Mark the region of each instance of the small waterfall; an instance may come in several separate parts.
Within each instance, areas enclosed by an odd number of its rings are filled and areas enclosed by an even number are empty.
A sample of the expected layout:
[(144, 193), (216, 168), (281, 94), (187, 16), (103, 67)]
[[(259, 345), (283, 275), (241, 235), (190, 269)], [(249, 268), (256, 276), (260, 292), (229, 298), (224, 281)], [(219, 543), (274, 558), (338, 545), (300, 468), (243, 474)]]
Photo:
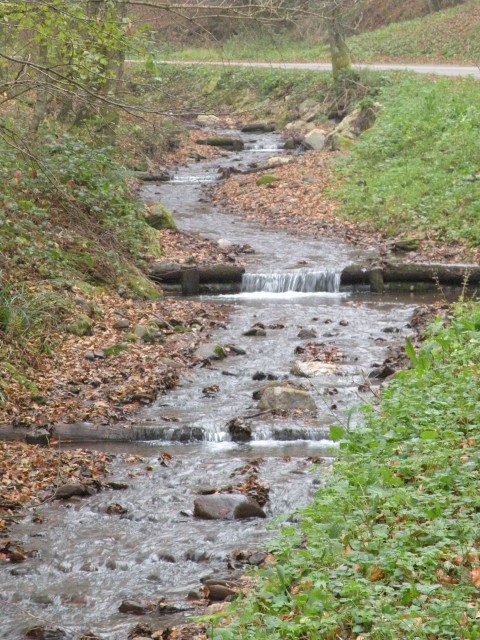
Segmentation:
[(249, 273), (243, 275), (241, 291), (247, 293), (259, 292), (282, 293), (290, 291), (306, 293), (325, 292), (335, 293), (340, 291), (340, 273), (332, 270), (315, 271), (305, 270), (289, 272)]

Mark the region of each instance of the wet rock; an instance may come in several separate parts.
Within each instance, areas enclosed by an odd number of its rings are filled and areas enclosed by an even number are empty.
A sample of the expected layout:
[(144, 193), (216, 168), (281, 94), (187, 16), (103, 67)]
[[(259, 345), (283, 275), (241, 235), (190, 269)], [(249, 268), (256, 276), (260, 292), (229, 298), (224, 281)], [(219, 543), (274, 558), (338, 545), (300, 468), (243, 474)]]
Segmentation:
[(399, 333), (399, 328), (391, 326), (387, 327), (386, 326), (383, 330), (384, 333), (388, 333), (392, 334), (395, 333)]
[(124, 514), (128, 512), (127, 508), (118, 503), (112, 503), (107, 506), (106, 511), (107, 514), (116, 515), (120, 515)]
[(217, 393), (218, 393), (220, 389), (219, 385), (213, 384), (203, 388), (202, 391), (203, 395), (207, 397), (212, 397)]
[(209, 553), (203, 550), (193, 548), (187, 550), (184, 555), (185, 560), (188, 561), (198, 563), (204, 562), (209, 559), (210, 556)]
[(297, 337), (303, 340), (309, 339), (313, 339), (317, 337), (317, 332), (313, 329), (301, 329), (297, 335)]
[(247, 559), (248, 563), (252, 565), (257, 566), (261, 565), (265, 561), (268, 556), (268, 553), (263, 551), (258, 551), (258, 552), (251, 554)]
[(240, 151), (244, 149), (244, 142), (240, 139), (223, 136), (221, 137), (211, 137), (197, 140), (196, 143), (202, 145), (212, 146), (224, 148), (229, 150)]
[(204, 343), (198, 347), (194, 354), (194, 359), (198, 361), (213, 360), (220, 360), (226, 358), (226, 353), (224, 347), (216, 343)]
[(118, 609), (119, 612), (122, 613), (136, 615), (144, 615), (153, 611), (154, 606), (151, 602), (140, 600), (135, 600), (123, 600)]
[(85, 496), (88, 492), (86, 486), (82, 484), (78, 483), (71, 483), (60, 486), (55, 492), (55, 499), (68, 499), (74, 496)]
[(171, 554), (167, 553), (159, 553), (158, 556), (159, 560), (170, 563), (175, 563), (176, 561), (175, 557)]
[(267, 335), (266, 330), (262, 327), (254, 326), (241, 334), (248, 337), (254, 336), (257, 337), (263, 337)]
[(266, 373), (265, 373), (261, 371), (258, 371), (254, 373), (252, 377), (252, 380), (259, 381), (265, 380), (267, 377)]
[(196, 498), (194, 502), (194, 517), (205, 519), (240, 519), (256, 517), (265, 518), (266, 515), (262, 508), (254, 500), (242, 495), (234, 495), (214, 494), (216, 495), (203, 496)]
[(241, 129), (242, 132), (247, 133), (267, 133), (275, 131), (276, 128), (274, 122), (256, 121), (258, 122), (253, 122), (245, 124)]
[(236, 355), (245, 355), (248, 353), (244, 349), (232, 344), (225, 345), (228, 350), (232, 352)]
[(50, 440), (50, 434), (47, 429), (37, 429), (36, 431), (27, 433), (25, 436), (25, 440), (27, 444), (45, 446), (49, 446)]
[(234, 599), (238, 594), (232, 589), (224, 585), (220, 584), (211, 584), (205, 587), (206, 595), (207, 599), (211, 602), (217, 602), (230, 601)]
[(321, 375), (328, 375), (335, 374), (337, 370), (336, 366), (334, 365), (317, 361), (310, 361), (302, 362), (298, 361), (291, 367), (290, 372), (293, 376), (309, 378)]
[(342, 326), (348, 326), (349, 324), (348, 320), (344, 319), (343, 319), (339, 321), (339, 325)]
[(80, 636), (80, 640), (101, 640), (99, 636), (95, 635), (93, 632), (89, 631), (87, 631)]
[(260, 400), (257, 405), (260, 411), (269, 410), (282, 412), (294, 410), (307, 411), (313, 413), (317, 410), (315, 402), (309, 393), (303, 390), (289, 386), (278, 384), (279, 385), (269, 386), (262, 391)]
[(397, 370), (388, 364), (384, 364), (376, 368), (371, 371), (368, 377), (371, 379), (383, 380), (394, 374)]
[(199, 591), (192, 590), (191, 592), (190, 590), (187, 596), (187, 600), (192, 601), (198, 601), (203, 599), (204, 598), (203, 594)]
[(112, 481), (107, 482), (105, 486), (113, 490), (125, 490), (129, 488), (128, 484), (124, 482), (116, 481), (110, 480)]
[(25, 637), (37, 640), (56, 640), (64, 638), (67, 638), (67, 634), (65, 630), (60, 627), (35, 626), (31, 628), (25, 632)]
[(117, 330), (125, 330), (129, 328), (130, 327), (130, 323), (128, 319), (124, 318), (120, 318), (113, 323), (113, 328)]
[(184, 603), (171, 603), (160, 600), (157, 605), (156, 611), (160, 615), (169, 615), (179, 613), (183, 613), (192, 609), (191, 606)]
[(252, 436), (252, 427), (243, 420), (237, 417), (232, 419), (227, 422), (227, 428), (231, 438), (235, 442), (247, 442), (251, 440)]

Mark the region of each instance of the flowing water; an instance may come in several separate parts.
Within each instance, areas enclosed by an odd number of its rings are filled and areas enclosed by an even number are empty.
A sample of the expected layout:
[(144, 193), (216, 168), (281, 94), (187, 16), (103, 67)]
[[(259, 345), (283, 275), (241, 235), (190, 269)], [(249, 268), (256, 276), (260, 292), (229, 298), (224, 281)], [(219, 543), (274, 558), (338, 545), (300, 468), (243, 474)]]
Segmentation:
[[(403, 341), (410, 331), (408, 323), (418, 299), (339, 290), (339, 274), (343, 266), (367, 256), (333, 239), (294, 238), (281, 231), (269, 231), (213, 207), (205, 196), (205, 186), (217, 180), (219, 166), (244, 168), (278, 154), (278, 138), (272, 133), (258, 137), (245, 135), (246, 151), (180, 168), (171, 184), (144, 186), (143, 197), (160, 199), (172, 211), (179, 227), (211, 238), (251, 245), (256, 252), (250, 259), (240, 294), (215, 298), (231, 307), (229, 324), (212, 335), (212, 340), (244, 352), (190, 372), (178, 387), (138, 414), (138, 425), (156, 425), (162, 434), (158, 441), (128, 445), (103, 445), (106, 452), (124, 454), (113, 461), (113, 477), (128, 482), (129, 488), (122, 492), (105, 492), (69, 505), (57, 501), (39, 509), (44, 521), (35, 523), (28, 516), (14, 530), (14, 535), (28, 550), (37, 549), (37, 556), (18, 566), (7, 565), (0, 569), (0, 638), (16, 640), (24, 637), (24, 630), (37, 624), (60, 625), (71, 639), (90, 629), (100, 638), (122, 640), (139, 619), (118, 612), (119, 603), (126, 598), (165, 599), (185, 604), (188, 592), (199, 588), (202, 578), (235, 576), (235, 550), (251, 552), (266, 548), (268, 538), (274, 536), (268, 526), (281, 527), (295, 508), (307, 502), (317, 486), (321, 486), (334, 451), (328, 436), (331, 423), (352, 420), (348, 411), (369, 397), (364, 391), (370, 371), (384, 360), (393, 344)], [(190, 517), (194, 499), (201, 486), (221, 487), (245, 481), (246, 464), (258, 469), (258, 479), (271, 487), (266, 520), (206, 521)], [(318, 417), (293, 416), (286, 418), (259, 413), (251, 394), (263, 384), (253, 378), (302, 380), (318, 406)], [(316, 343), (317, 352), (331, 357), (318, 358), (315, 378), (294, 378), (289, 372), (309, 343)], [(242, 444), (233, 443), (225, 423), (237, 416), (251, 416), (252, 441)], [(257, 322), (266, 326), (264, 337), (242, 335)], [(107, 507), (117, 501), (127, 510), (121, 515), (108, 514)], [(314, 338), (297, 337), (302, 329), (312, 330)], [(322, 464), (312, 466), (311, 458), (322, 457)], [(169, 463), (163, 454), (166, 450), (173, 457)], [(153, 621), (160, 626), (158, 613)]]

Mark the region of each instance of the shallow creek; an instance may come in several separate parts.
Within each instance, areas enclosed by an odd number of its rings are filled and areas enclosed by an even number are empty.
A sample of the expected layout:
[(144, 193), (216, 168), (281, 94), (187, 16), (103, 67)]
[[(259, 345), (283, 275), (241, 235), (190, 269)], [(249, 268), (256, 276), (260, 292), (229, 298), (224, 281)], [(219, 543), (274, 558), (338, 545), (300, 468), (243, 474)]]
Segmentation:
[[(17, 525), (12, 534), (28, 549), (38, 549), (38, 556), (21, 565), (0, 569), (0, 638), (21, 639), (25, 629), (39, 624), (62, 626), (71, 638), (78, 638), (90, 628), (99, 638), (123, 640), (139, 618), (117, 612), (123, 598), (142, 598), (186, 604), (188, 591), (199, 589), (202, 578), (235, 576), (233, 552), (240, 549), (250, 552), (265, 548), (273, 529), (292, 518), (292, 510), (308, 501), (316, 487), (321, 486), (332, 457), (332, 443), (328, 440), (329, 424), (348, 420), (348, 410), (369, 398), (369, 394), (358, 390), (374, 366), (382, 363), (392, 345), (404, 341), (414, 306), (425, 299), (417, 297), (374, 296), (365, 292), (339, 291), (337, 274), (343, 266), (367, 256), (333, 239), (293, 238), (282, 232), (269, 231), (213, 208), (205, 196), (205, 185), (217, 180), (219, 166), (244, 168), (278, 153), (278, 138), (273, 134), (244, 136), (246, 150), (179, 169), (172, 183), (144, 186), (143, 197), (160, 199), (173, 213), (180, 229), (199, 232), (211, 239), (251, 245), (255, 252), (249, 259), (243, 294), (211, 298), (232, 308), (227, 327), (216, 330), (211, 339), (221, 344), (233, 344), (246, 351), (207, 367), (196, 367), (173, 391), (139, 414), (138, 424), (161, 428), (162, 440), (128, 445), (103, 444), (105, 452), (129, 454), (113, 461), (113, 478), (126, 481), (130, 487), (122, 492), (109, 491), (71, 504), (55, 502), (38, 509), (44, 520), (35, 524), (30, 516)], [(263, 383), (251, 379), (256, 372), (293, 379), (288, 371), (300, 356), (294, 354), (295, 348), (312, 341), (296, 337), (301, 329), (313, 329), (317, 337), (312, 340), (340, 350), (344, 357), (311, 379), (295, 379), (305, 383), (318, 406), (318, 418), (275, 418), (268, 414), (252, 418), (252, 441), (244, 445), (232, 442), (225, 425), (230, 418), (259, 413), (251, 394)], [(258, 458), (258, 479), (271, 487), (266, 520), (208, 521), (190, 517), (196, 492), (200, 486), (221, 487), (243, 481), (239, 469)], [(242, 333), (258, 321), (267, 326), (265, 337), (245, 337)], [(118, 501), (127, 511), (121, 515), (108, 514), (107, 506)], [(216, 384), (220, 390), (208, 398), (201, 390)], [(323, 464), (311, 466), (310, 456), (321, 456)], [(166, 451), (173, 457), (166, 467), (161, 454)], [(152, 619), (161, 626), (157, 613)]]

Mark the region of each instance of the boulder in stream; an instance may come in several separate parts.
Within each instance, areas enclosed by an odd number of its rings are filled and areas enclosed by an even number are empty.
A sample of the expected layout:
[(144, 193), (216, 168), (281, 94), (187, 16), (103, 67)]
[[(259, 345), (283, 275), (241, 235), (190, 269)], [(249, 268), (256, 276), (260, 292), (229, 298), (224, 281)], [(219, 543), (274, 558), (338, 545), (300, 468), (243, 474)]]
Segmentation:
[(256, 501), (243, 495), (235, 494), (230, 495), (220, 494), (206, 495), (197, 497), (194, 502), (194, 517), (204, 519), (243, 519), (256, 517), (259, 518), (266, 518), (266, 514)]
[(204, 343), (198, 347), (194, 354), (194, 360), (200, 361), (211, 360), (220, 360), (226, 358), (226, 353), (224, 347), (216, 343)]
[(154, 609), (154, 604), (151, 602), (142, 600), (124, 599), (117, 610), (121, 613), (137, 615), (144, 615), (153, 611)]
[(25, 637), (37, 640), (56, 640), (64, 638), (68, 638), (67, 637), (66, 631), (60, 627), (49, 627), (41, 625), (28, 629), (25, 633)]
[(262, 411), (268, 411), (268, 410), (281, 412), (294, 410), (307, 411), (315, 414), (317, 409), (315, 402), (312, 397), (307, 391), (284, 384), (277, 384), (275, 385), (268, 385), (260, 391), (258, 404), (258, 409)]

